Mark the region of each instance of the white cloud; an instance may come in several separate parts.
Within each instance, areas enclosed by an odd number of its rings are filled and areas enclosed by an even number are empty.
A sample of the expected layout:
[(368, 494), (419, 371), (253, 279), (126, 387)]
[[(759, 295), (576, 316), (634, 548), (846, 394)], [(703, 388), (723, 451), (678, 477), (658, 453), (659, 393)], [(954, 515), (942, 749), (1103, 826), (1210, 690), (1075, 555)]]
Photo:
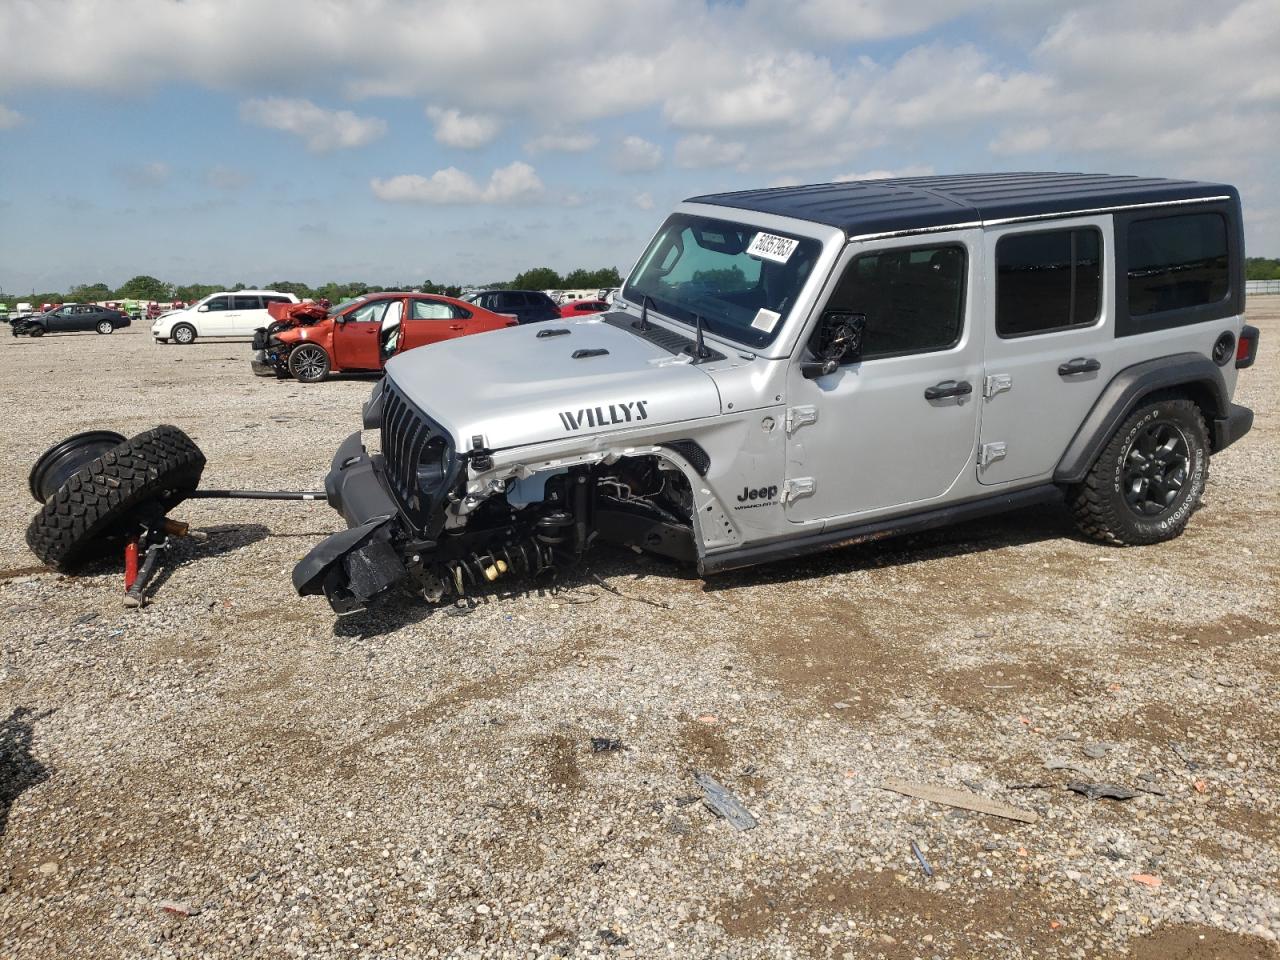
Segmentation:
[(387, 130), (387, 124), (381, 118), (361, 117), (349, 110), (332, 110), (320, 107), (310, 100), (272, 97), (246, 100), (240, 104), (240, 119), (259, 126), (291, 133), (304, 139), (309, 150), (319, 153), (363, 146), (383, 136)]
[(549, 133), (541, 135), (530, 140), (525, 143), (525, 150), (532, 154), (552, 152), (578, 153), (587, 151), (595, 147), (598, 143), (598, 137), (589, 133), (582, 132), (565, 134)]
[(429, 177), (413, 174), (398, 175), (385, 180), (374, 178), (370, 183), (372, 191), (379, 199), (390, 202), (412, 202), (436, 205), (493, 204), (528, 202), (541, 198), (546, 190), (533, 167), (521, 161), (515, 161), (507, 166), (494, 170), (487, 184), (481, 185), (470, 175), (454, 167), (438, 170)]
[(912, 165), (894, 169), (874, 169), (863, 172), (853, 172), (833, 177), (834, 182), (843, 182), (869, 180), (877, 180), (910, 177), (928, 176), (935, 173), (933, 167), (926, 165)]
[(635, 195), (632, 199), (632, 204), (638, 209), (647, 211), (653, 209), (655, 205), (654, 199), (649, 192), (642, 192)]
[(675, 146), (674, 155), (676, 164), (685, 168), (702, 168), (733, 165), (742, 161), (747, 151), (746, 144), (739, 142), (728, 142), (722, 141), (708, 134), (691, 134), (680, 139)]
[(636, 135), (628, 135), (619, 142), (613, 154), (613, 166), (620, 173), (635, 173), (653, 171), (662, 164), (663, 151), (658, 145)]
[(25, 119), (21, 113), (8, 107), (4, 104), (0, 104), (0, 130), (12, 129), (22, 123)]
[(990, 142), (988, 146), (991, 152), (997, 154), (1015, 154), (1041, 151), (1050, 145), (1053, 137), (1049, 129), (1043, 126), (1030, 127), (1005, 130)]
[(501, 122), (495, 117), (483, 114), (467, 115), (456, 109), (445, 109), (429, 105), (426, 109), (426, 114), (435, 126), (435, 140), (448, 146), (464, 149), (475, 149), (491, 143), (501, 131)]

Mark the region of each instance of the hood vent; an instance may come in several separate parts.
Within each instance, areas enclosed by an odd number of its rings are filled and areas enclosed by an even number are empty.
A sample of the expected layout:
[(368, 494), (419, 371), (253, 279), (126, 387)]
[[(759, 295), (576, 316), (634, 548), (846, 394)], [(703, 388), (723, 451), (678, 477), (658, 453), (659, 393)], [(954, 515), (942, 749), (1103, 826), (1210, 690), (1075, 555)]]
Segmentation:
[(609, 350), (602, 348), (595, 348), (591, 349), (579, 349), (574, 351), (570, 356), (574, 359), (584, 359), (588, 358), (609, 355)]
[[(633, 334), (654, 344), (674, 355), (694, 353), (695, 341), (665, 327), (655, 324), (651, 321), (648, 330), (640, 328), (639, 321), (624, 314), (611, 312), (600, 316), (603, 322), (615, 327), (626, 330)], [(707, 351), (701, 362), (709, 362), (727, 359), (725, 355), (708, 346)]]
[(567, 329), (561, 328), (555, 329), (542, 329), (537, 332), (536, 338), (546, 338), (567, 335), (571, 332)]

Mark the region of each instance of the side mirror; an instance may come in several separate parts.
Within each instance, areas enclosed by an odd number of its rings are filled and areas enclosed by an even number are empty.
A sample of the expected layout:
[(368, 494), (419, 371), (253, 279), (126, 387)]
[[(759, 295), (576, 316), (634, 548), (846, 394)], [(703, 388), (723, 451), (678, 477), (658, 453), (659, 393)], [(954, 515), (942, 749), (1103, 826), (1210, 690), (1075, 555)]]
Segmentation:
[(861, 359), (866, 319), (864, 314), (838, 310), (828, 310), (823, 313), (808, 347), (817, 360), (801, 364), (801, 373), (807, 379), (816, 379), (834, 372), (842, 365), (857, 362)]
[(207, 304), (203, 304), (197, 308), (197, 312), (208, 312), (209, 308)]

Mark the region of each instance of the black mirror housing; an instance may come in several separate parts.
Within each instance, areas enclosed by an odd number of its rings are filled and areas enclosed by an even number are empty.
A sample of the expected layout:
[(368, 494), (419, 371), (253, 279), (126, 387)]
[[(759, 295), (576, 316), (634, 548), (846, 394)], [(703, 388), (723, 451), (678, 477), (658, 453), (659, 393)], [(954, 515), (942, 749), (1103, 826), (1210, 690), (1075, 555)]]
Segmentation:
[(832, 369), (813, 374), (820, 377), (842, 365), (857, 362), (861, 359), (866, 321), (865, 314), (842, 310), (825, 310), (822, 315), (810, 343), (810, 349), (819, 362), (815, 364), (806, 363), (802, 372), (806, 377), (810, 377), (809, 367), (824, 368), (830, 363)]

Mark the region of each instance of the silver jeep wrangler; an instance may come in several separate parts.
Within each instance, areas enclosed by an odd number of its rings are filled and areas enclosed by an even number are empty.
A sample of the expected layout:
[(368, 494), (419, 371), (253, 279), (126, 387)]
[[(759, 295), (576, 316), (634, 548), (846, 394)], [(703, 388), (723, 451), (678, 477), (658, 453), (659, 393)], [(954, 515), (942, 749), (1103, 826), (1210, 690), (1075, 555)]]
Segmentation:
[(462, 338), (395, 357), (364, 409), (364, 427), (380, 431), (380, 452), (367, 451), (358, 432), (341, 444), (326, 482), (327, 497), (350, 526), (319, 544), (293, 572), (300, 594), (324, 593), (337, 613), (357, 611), (398, 583), (434, 600), (459, 596), (507, 574), (537, 575), (586, 550), (598, 538), (694, 564), (702, 576), (1065, 497), (1084, 534), (1115, 545), (1151, 544), (1179, 535), (1205, 488), (1210, 458), (1250, 430), (1252, 411), (1231, 402), (1238, 370), (1254, 362), (1259, 331), (1243, 323), (1243, 243), (1238, 191), (1220, 184), (1099, 175), (1026, 173), (932, 177), (814, 185), (701, 196), (680, 204), (657, 231), (608, 312)]

